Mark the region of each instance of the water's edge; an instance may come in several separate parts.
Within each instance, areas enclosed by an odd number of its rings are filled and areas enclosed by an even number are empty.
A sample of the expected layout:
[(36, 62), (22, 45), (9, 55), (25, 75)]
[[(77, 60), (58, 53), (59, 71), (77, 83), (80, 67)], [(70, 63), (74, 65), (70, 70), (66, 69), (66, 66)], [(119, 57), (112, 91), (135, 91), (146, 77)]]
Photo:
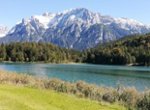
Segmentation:
[(0, 69), (13, 72), (22, 73), (40, 77), (56, 78), (61, 79), (66, 81), (75, 82), (81, 80), (85, 81), (85, 82), (94, 84), (102, 86), (115, 87), (119, 85), (130, 86), (136, 87), (139, 90), (143, 90), (149, 88), (150, 88), (150, 69), (149, 67), (141, 66), (127, 66), (107, 65), (103, 65), (83, 64), (79, 63), (63, 64), (59, 64), (39, 63), (15, 63), (11, 62), (11, 63), (6, 62), (4, 63), (0, 63)]

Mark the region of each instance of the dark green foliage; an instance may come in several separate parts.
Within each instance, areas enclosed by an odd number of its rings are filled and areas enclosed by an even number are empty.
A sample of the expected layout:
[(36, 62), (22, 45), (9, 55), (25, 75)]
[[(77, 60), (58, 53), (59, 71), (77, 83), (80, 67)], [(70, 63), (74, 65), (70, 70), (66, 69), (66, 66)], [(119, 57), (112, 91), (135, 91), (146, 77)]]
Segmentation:
[(143, 95), (143, 96), (139, 98), (136, 105), (137, 105), (137, 110), (150, 110), (150, 92), (147, 93)]
[(0, 47), (0, 61), (6, 61), (23, 62), (35, 62), (39, 61), (55, 63), (70, 62), (76, 62), (77, 56), (79, 56), (80, 53), (75, 51), (62, 48), (55, 46), (51, 44), (41, 43), (10, 43), (12, 44), (7, 44), (5, 45), (1, 44)]
[(37, 61), (49, 62), (53, 63), (76, 62), (90, 63), (97, 64), (103, 64), (122, 65), (130, 64), (133, 65), (144, 65), (149, 66), (150, 64), (150, 34), (145, 34), (147, 35), (139, 35), (129, 36), (115, 42), (102, 45), (99, 45), (98, 47), (91, 49), (89, 49), (83, 52), (79, 52), (74, 50), (70, 50), (58, 47), (51, 44), (39, 43), (13, 43), (5, 45), (3, 44), (0, 45), (0, 61), (12, 61), (17, 62), (15, 61), (22, 62), (39, 62)]
[(88, 50), (87, 51), (83, 53), (83, 62), (89, 63), (100, 64), (109, 64), (124, 65), (128, 64), (137, 65), (145, 65), (149, 66), (150, 64), (150, 34), (145, 34), (147, 35), (139, 35), (129, 36), (122, 39), (118, 41), (109, 44), (103, 45), (105, 46), (100, 45), (96, 48)]
[(2, 61), (6, 59), (6, 50), (4, 45), (2, 44), (0, 47), (0, 61)]

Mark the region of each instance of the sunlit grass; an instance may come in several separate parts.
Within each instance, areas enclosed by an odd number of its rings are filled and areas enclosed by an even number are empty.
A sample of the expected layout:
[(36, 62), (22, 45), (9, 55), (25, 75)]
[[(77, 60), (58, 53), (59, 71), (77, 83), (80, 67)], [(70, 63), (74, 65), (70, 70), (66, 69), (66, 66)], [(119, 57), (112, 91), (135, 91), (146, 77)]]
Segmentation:
[(7, 85), (2, 85), (1, 83), (0, 88), (0, 110), (125, 110), (125, 108), (117, 104), (111, 104), (107, 103), (92, 101), (91, 100), (78, 98), (74, 96), (61, 93), (58, 93), (54, 91), (50, 90), (35, 89), (21, 86)]

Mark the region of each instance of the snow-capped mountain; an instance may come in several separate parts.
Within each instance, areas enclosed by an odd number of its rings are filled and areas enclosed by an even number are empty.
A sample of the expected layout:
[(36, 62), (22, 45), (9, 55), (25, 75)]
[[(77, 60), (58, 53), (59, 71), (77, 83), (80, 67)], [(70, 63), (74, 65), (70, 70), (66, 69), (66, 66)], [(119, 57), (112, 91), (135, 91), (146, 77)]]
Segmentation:
[(8, 31), (8, 28), (5, 26), (0, 26), (0, 37), (4, 37)]
[(76, 50), (81, 50), (89, 48), (94, 47), (98, 44), (108, 42), (122, 38), (124, 36), (132, 34), (140, 34), (150, 32), (150, 27), (132, 19), (122, 18), (115, 18), (108, 16), (104, 16), (99, 13), (95, 13), (88, 10), (84, 8), (76, 8), (78, 9), (73, 9), (65, 11), (61, 13), (55, 13), (57, 14), (49, 13), (44, 13), (43, 15), (37, 16), (32, 16), (31, 18), (27, 19), (22, 19), (22, 21), (16, 24), (9, 32), (5, 37), (0, 39), (0, 42), (6, 43), (13, 42), (50, 42), (62, 47), (69, 48), (78, 49)]

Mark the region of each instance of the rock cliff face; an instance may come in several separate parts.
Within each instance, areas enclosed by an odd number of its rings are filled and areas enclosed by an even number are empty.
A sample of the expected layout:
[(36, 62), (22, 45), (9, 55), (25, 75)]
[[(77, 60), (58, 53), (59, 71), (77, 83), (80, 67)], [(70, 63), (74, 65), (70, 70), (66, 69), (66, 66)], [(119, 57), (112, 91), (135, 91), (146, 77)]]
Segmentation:
[(22, 21), (14, 26), (8, 33), (5, 37), (0, 39), (0, 43), (21, 42), (50, 42), (59, 46), (67, 48), (71, 48), (79, 50), (83, 50), (88, 48), (95, 47), (97, 44), (102, 43), (113, 41), (121, 38), (127, 35), (134, 34), (141, 34), (145, 33), (150, 32), (150, 27), (143, 24), (132, 19), (122, 18), (115, 18), (108, 16), (104, 16), (99, 13), (95, 13), (83, 8), (77, 8), (79, 9), (74, 9), (65, 11), (61, 13), (55, 13), (57, 14), (49, 13), (44, 13), (43, 15), (37, 16), (32, 16), (31, 18), (27, 19), (22, 19)]

